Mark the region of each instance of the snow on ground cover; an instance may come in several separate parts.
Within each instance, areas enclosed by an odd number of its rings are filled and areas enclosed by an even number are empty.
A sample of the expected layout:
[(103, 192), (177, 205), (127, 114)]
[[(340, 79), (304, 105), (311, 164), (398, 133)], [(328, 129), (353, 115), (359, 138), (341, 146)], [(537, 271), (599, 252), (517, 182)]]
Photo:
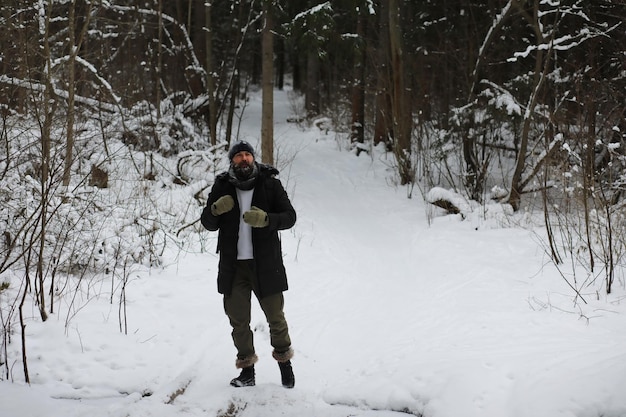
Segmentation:
[[(257, 387), (241, 389), (229, 388), (228, 382), (236, 373), (230, 331), (216, 287), (215, 235), (204, 231), (206, 252), (166, 253), (164, 270), (134, 270), (127, 285), (127, 335), (120, 334), (119, 305), (105, 297), (82, 296), (84, 305), (64, 328), (68, 306), (44, 324), (32, 318), (27, 325), (31, 385), (0, 383), (0, 417), (63, 417), (278, 416), (397, 416), (411, 414), (432, 417), (626, 417), (626, 346), (624, 292), (599, 300), (587, 296), (588, 305), (574, 305), (571, 290), (548, 262), (533, 230), (498, 227), (489, 212), (461, 220), (460, 216), (435, 216), (417, 195), (408, 200), (405, 189), (392, 186), (390, 163), (379, 149), (360, 157), (341, 149), (333, 135), (313, 129), (302, 131), (287, 122), (288, 108), (286, 94), (278, 91), (275, 99), (277, 166), (298, 213), (297, 226), (281, 235), (290, 284), (286, 297), (286, 312), (296, 353), (293, 361), (297, 388), (288, 391), (280, 387), (279, 371), (271, 356), (268, 329), (256, 304), (252, 316), (258, 354)], [(254, 97), (247, 107), (241, 135), (258, 147), (260, 102)], [(13, 373), (19, 381), (19, 364), (13, 365)]]

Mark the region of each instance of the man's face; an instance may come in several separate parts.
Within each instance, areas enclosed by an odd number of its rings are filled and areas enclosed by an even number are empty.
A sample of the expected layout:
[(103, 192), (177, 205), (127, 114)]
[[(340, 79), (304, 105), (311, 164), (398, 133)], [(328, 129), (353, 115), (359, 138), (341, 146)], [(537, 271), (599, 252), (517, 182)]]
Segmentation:
[(254, 156), (249, 152), (245, 151), (241, 151), (234, 155), (232, 159), (232, 162), (235, 172), (239, 178), (243, 179), (247, 179), (253, 171)]

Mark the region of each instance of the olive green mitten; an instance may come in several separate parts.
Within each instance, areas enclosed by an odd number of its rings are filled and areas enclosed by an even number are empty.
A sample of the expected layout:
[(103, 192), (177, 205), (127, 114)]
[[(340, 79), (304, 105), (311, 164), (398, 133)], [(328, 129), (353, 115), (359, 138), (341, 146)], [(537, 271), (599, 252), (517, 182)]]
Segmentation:
[(211, 213), (216, 216), (223, 214), (231, 210), (234, 206), (234, 201), (231, 195), (224, 195), (215, 201), (211, 206)]
[(269, 218), (266, 212), (259, 208), (252, 205), (251, 209), (243, 214), (243, 220), (252, 227), (258, 228), (265, 227), (269, 225)]

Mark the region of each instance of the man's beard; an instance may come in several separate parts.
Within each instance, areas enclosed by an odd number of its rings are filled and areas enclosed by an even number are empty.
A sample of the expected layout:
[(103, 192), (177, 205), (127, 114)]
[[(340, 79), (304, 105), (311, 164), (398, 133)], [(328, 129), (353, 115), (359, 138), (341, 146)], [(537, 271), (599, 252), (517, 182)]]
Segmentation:
[(245, 161), (243, 161), (238, 164), (233, 166), (233, 170), (236, 176), (239, 180), (245, 180), (249, 179), (253, 171), (253, 164), (254, 163), (250, 164)]
[(243, 190), (249, 190), (253, 189), (256, 183), (257, 178), (258, 174), (258, 169), (257, 165), (254, 161), (250, 164), (243, 162), (237, 165), (231, 164), (229, 168), (229, 182), (236, 187)]

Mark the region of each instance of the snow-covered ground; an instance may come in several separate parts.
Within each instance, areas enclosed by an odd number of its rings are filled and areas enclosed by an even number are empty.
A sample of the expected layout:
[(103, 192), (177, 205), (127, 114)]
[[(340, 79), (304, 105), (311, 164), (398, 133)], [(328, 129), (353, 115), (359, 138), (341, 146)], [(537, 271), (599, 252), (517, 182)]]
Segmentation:
[[(63, 307), (44, 324), (34, 318), (27, 323), (30, 387), (20, 383), (21, 363), (11, 364), (17, 382), (0, 382), (0, 417), (180, 417), (213, 416), (272, 417), (276, 416), (321, 417), (421, 415), (435, 417), (626, 417), (626, 299), (622, 281), (615, 284), (616, 293), (608, 297), (588, 288), (587, 304), (575, 303), (574, 294), (547, 258), (537, 236), (543, 230), (507, 226), (507, 216), (495, 205), (463, 220), (456, 216), (446, 216), (425, 204), (418, 192), (409, 200), (406, 189), (394, 185), (390, 160), (379, 150), (358, 157), (341, 147), (335, 137), (314, 127), (304, 131), (286, 121), (290, 108), (284, 91), (275, 93), (277, 167), (299, 215), (296, 227), (281, 234), (290, 284), (285, 309), (296, 354), (293, 362), (297, 385), (292, 391), (281, 388), (278, 368), (271, 356), (268, 329), (256, 304), (252, 316), (259, 361), (256, 388), (234, 389), (227, 384), (237, 373), (229, 326), (216, 287), (215, 234), (203, 231), (207, 250), (165, 254), (166, 268), (134, 272), (126, 286), (128, 335), (120, 334), (119, 305), (103, 296), (89, 299), (65, 327), (68, 309)], [(260, 101), (256, 96), (247, 108), (241, 136), (256, 145), (260, 135)], [(101, 294), (109, 283), (104, 281), (92, 293)]]

